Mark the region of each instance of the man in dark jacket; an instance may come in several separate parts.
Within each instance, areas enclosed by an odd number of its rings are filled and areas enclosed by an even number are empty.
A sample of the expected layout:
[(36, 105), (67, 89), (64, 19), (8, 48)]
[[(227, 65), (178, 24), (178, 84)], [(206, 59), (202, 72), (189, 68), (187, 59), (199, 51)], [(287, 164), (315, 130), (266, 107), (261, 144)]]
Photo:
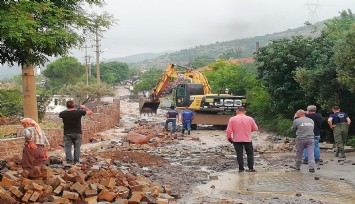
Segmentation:
[(339, 107), (335, 105), (332, 109), (333, 114), (330, 115), (328, 119), (328, 123), (331, 129), (333, 129), (334, 139), (337, 146), (337, 151), (335, 156), (338, 157), (343, 158), (347, 157), (345, 156), (344, 147), (344, 143), (346, 142), (348, 135), (348, 131), (351, 121), (347, 114), (343, 112), (341, 112)]
[[(320, 136), (322, 121), (322, 116), (320, 113), (316, 113), (317, 107), (314, 105), (309, 105), (307, 108), (307, 112), (306, 116), (314, 121), (314, 131), (313, 129), (314, 135), (314, 152), (315, 162), (318, 163), (320, 162), (320, 149), (319, 144)], [(304, 159), (304, 163), (307, 164), (308, 162), (308, 154), (306, 150), (306, 148), (303, 153)]]
[(172, 125), (170, 126), (172, 126), (170, 130), (171, 133), (175, 133), (176, 129), (176, 123), (178, 119), (179, 121), (179, 116), (178, 111), (175, 110), (175, 106), (171, 106), (169, 111), (165, 115), (167, 119), (165, 123), (165, 130), (168, 130), (168, 126), (170, 122)]
[[(64, 134), (63, 138), (64, 142), (66, 158), (66, 162), (69, 164), (75, 162), (73, 163), (77, 163), (81, 160), (79, 160), (80, 156), (80, 149), (82, 142), (82, 133), (81, 118), (86, 115), (90, 115), (94, 113), (88, 108), (83, 105), (75, 105), (74, 101), (71, 100), (66, 103), (67, 110), (60, 112), (59, 117), (62, 118), (64, 125)], [(74, 146), (74, 158), (73, 160), (72, 151), (72, 146)]]

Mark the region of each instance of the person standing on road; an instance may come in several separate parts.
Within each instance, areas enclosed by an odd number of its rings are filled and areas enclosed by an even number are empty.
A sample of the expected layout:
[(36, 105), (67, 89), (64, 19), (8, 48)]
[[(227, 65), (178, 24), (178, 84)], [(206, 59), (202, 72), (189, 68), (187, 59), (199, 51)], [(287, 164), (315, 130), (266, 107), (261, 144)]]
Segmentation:
[[(314, 131), (313, 129), (314, 135), (314, 154), (315, 162), (318, 163), (321, 161), (320, 158), (320, 149), (319, 144), (320, 136), (322, 121), (322, 116), (320, 113), (316, 113), (317, 107), (314, 105), (309, 105), (307, 108), (307, 112), (306, 117), (311, 118), (314, 122)], [(308, 154), (306, 148), (303, 152), (304, 160), (303, 164), (308, 164)]]
[(246, 110), (244, 107), (240, 107), (236, 110), (237, 115), (229, 119), (228, 125), (226, 131), (228, 141), (232, 143), (234, 147), (236, 152), (238, 165), (239, 167), (239, 172), (244, 172), (243, 148), (245, 149), (247, 156), (247, 164), (249, 172), (257, 172), (254, 168), (254, 157), (251, 132), (257, 131), (258, 127), (252, 117), (246, 115)]
[(295, 164), (294, 168), (299, 171), (302, 161), (302, 154), (305, 148), (306, 149), (307, 149), (308, 156), (309, 170), (311, 173), (315, 172), (314, 148), (314, 121), (306, 116), (304, 110), (301, 109), (296, 112), (295, 117), (296, 118), (293, 122), (291, 129), (294, 132), (296, 132), (296, 151)]
[(189, 111), (188, 107), (184, 107), (186, 108), (181, 112), (181, 119), (183, 126), (182, 133), (184, 134), (186, 129), (188, 131), (188, 135), (190, 135), (191, 127), (191, 123), (194, 118), (194, 114), (190, 109)]
[(170, 126), (172, 126), (170, 131), (171, 133), (175, 133), (176, 129), (176, 125), (177, 119), (179, 122), (179, 115), (177, 111), (175, 110), (175, 106), (171, 106), (170, 109), (165, 115), (167, 119), (165, 123), (165, 130), (168, 130), (168, 126), (170, 122), (172, 125)]
[(345, 158), (344, 145), (347, 139), (348, 135), (348, 131), (351, 121), (347, 114), (343, 112), (341, 112), (339, 107), (335, 105), (332, 109), (333, 114), (330, 115), (328, 119), (328, 123), (330, 127), (333, 131), (334, 137), (335, 142), (337, 146), (336, 157)]
[[(63, 137), (65, 149), (66, 161), (68, 164), (75, 163), (73, 164), (80, 162), (79, 157), (80, 159), (80, 149), (82, 142), (82, 133), (81, 118), (86, 115), (90, 115), (94, 113), (88, 108), (83, 105), (75, 105), (74, 101), (70, 100), (66, 104), (67, 110), (60, 112), (59, 117), (62, 118), (64, 126), (64, 135)], [(74, 160), (72, 154), (72, 146), (74, 146)]]

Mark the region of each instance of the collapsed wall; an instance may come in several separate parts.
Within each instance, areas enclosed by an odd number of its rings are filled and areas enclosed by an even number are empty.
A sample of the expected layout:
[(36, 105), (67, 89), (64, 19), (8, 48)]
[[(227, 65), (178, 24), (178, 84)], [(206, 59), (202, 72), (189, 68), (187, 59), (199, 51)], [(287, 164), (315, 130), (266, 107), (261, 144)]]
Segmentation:
[[(99, 105), (95, 108), (93, 116), (88, 117), (83, 120), (83, 144), (89, 143), (90, 139), (94, 137), (97, 133), (114, 127), (119, 124), (120, 116), (120, 102), (118, 99), (114, 99), (112, 103), (107, 104), (103, 105)], [(0, 159), (15, 159), (21, 157), (24, 143), (25, 141), (23, 137), (17, 136), (19, 137), (13, 138), (0, 140)], [(63, 129), (43, 129), (49, 141), (51, 148), (57, 148), (63, 144)]]

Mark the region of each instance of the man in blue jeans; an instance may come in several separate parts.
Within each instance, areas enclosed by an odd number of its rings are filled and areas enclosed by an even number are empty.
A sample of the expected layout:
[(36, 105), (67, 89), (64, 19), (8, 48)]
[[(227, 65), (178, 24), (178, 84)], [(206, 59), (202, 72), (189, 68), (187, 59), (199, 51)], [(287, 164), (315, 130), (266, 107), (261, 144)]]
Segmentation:
[(176, 129), (176, 123), (178, 119), (179, 121), (179, 119), (178, 115), (179, 117), (178, 111), (175, 110), (175, 106), (171, 106), (169, 111), (167, 112), (165, 116), (167, 117), (167, 119), (165, 123), (165, 130), (168, 130), (168, 126), (170, 122), (172, 125), (170, 126), (172, 126), (170, 131), (171, 133), (175, 133)]
[[(66, 104), (67, 110), (60, 112), (59, 117), (62, 118), (64, 126), (64, 134), (63, 138), (64, 142), (66, 161), (68, 164), (75, 163), (73, 164), (80, 162), (80, 149), (82, 141), (82, 133), (81, 118), (86, 115), (90, 115), (94, 113), (88, 108), (83, 105), (75, 105), (74, 101), (70, 100)], [(72, 154), (72, 146), (74, 146), (74, 160)]]
[[(320, 149), (319, 144), (320, 136), (322, 121), (322, 116), (320, 113), (316, 113), (317, 107), (314, 105), (309, 105), (307, 108), (307, 112), (306, 116), (314, 121), (314, 131), (313, 129), (314, 135), (314, 154), (315, 162), (318, 163), (321, 161), (320, 158)], [(306, 148), (303, 153), (304, 159), (303, 163), (308, 164), (308, 154), (306, 150)]]

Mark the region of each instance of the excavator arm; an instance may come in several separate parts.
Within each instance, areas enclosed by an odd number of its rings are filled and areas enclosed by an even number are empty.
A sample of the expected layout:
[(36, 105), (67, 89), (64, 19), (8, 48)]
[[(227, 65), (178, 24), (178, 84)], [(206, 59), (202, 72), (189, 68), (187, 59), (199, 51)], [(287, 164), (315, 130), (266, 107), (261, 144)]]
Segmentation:
[(204, 93), (205, 94), (209, 94), (211, 93), (211, 89), (209, 84), (204, 74), (199, 71), (193, 70), (189, 70), (177, 72), (173, 67), (177, 66), (188, 69), (184, 67), (177, 65), (172, 64), (168, 64), (166, 69), (163, 75), (157, 85), (152, 91), (150, 97), (150, 99), (146, 99), (142, 98), (139, 101), (140, 107), (140, 113), (156, 113), (160, 103), (160, 97), (169, 84), (172, 78), (184, 77), (184, 80), (190, 80), (191, 83), (199, 83), (203, 85)]

